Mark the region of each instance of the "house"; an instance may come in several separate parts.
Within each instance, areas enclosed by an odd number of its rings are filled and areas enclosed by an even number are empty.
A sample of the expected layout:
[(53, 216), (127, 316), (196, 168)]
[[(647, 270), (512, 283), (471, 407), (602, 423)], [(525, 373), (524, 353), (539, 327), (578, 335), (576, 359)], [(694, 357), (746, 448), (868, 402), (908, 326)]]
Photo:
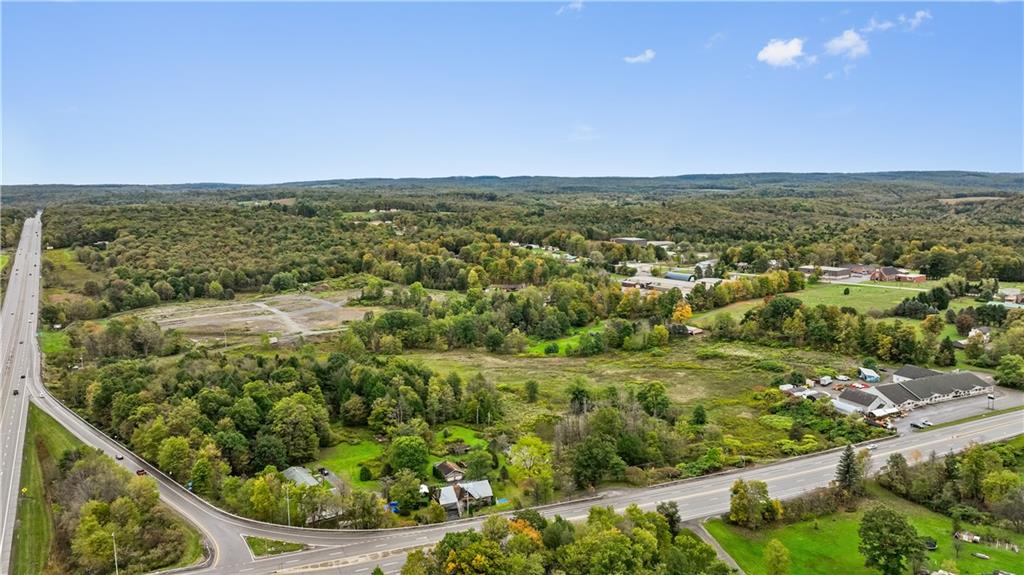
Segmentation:
[(837, 399), (833, 399), (833, 404), (840, 403), (852, 407), (852, 410), (840, 409), (840, 410), (848, 413), (854, 411), (862, 413), (867, 413), (877, 409), (887, 407), (887, 399), (877, 394), (862, 390), (853, 388), (847, 388), (842, 391)]
[(434, 466), (435, 473), (441, 478), (448, 483), (458, 482), (462, 480), (464, 476), (463, 470), (457, 465), (449, 461), (445, 460), (437, 463)]
[(900, 383), (911, 380), (938, 375), (940, 375), (942, 372), (920, 367), (915, 365), (906, 364), (894, 373), (892, 379), (892, 383)]
[(860, 367), (858, 370), (858, 377), (864, 381), (870, 383), (877, 383), (880, 381), (880, 377), (877, 372), (871, 369), (864, 367)]
[(319, 481), (315, 478), (309, 470), (303, 467), (293, 466), (284, 470), (282, 474), (287, 479), (297, 485), (314, 486), (318, 485)]
[(705, 277), (711, 276), (714, 272), (714, 269), (718, 262), (718, 259), (706, 259), (708, 260), (699, 261), (694, 265), (695, 271), (699, 268), (702, 276)]
[(852, 274), (860, 276), (869, 276), (879, 267), (872, 264), (851, 264), (848, 266), (850, 269)]
[(874, 281), (896, 281), (896, 276), (903, 272), (899, 268), (888, 266), (884, 266), (874, 270), (870, 275), (870, 279)]
[(664, 274), (664, 277), (668, 279), (672, 279), (690, 282), (693, 282), (697, 280), (696, 275), (692, 273), (673, 271), (669, 271)]
[(991, 392), (992, 385), (973, 373), (967, 372), (953, 372), (919, 378), (897, 383), (878, 386), (876, 391), (888, 399), (892, 404), (903, 409), (911, 409), (922, 406)]
[(990, 339), (991, 328), (987, 326), (981, 326), (972, 328), (968, 334), (968, 337), (954, 342), (954, 347), (958, 349), (966, 349), (972, 338), (980, 338), (983, 345), (987, 345), (989, 343)]
[(895, 279), (900, 282), (921, 283), (927, 280), (925, 274), (906, 273), (901, 273), (896, 275)]
[(625, 237), (615, 237), (611, 238), (612, 242), (624, 245), (636, 245), (641, 247), (645, 247), (649, 242), (644, 238), (627, 236)]
[(462, 482), (444, 486), (438, 492), (438, 503), (449, 512), (454, 512), (461, 516), (470, 506), (481, 506), (492, 505), (494, 501), (493, 491), (488, 480)]

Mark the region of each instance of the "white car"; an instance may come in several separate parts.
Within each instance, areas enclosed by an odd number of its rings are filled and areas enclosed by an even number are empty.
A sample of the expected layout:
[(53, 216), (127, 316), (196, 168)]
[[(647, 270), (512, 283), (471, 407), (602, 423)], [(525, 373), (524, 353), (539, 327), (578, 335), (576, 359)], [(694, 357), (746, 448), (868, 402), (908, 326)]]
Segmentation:
[(877, 449), (878, 447), (878, 445), (873, 443), (866, 446), (866, 449), (870, 451), (873, 451)]
[(838, 375), (837, 377), (836, 375), (836, 380), (846, 382), (846, 381), (850, 381), (852, 379), (848, 376), (842, 375)]
[(920, 421), (921, 424), (927, 427), (933, 426), (935, 424), (926, 419), (924, 419)]

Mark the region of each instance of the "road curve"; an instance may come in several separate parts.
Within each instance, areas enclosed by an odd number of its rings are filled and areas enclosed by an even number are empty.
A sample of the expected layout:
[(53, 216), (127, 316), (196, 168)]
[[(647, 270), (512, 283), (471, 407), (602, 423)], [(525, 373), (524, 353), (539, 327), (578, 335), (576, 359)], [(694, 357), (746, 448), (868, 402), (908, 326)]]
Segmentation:
[[(41, 379), (39, 350), (35, 337), (38, 302), (41, 222), (39, 215), (26, 221), (0, 318), (3, 360), (0, 423), (3, 439), (0, 443), (0, 553), (0, 575), (8, 573), (28, 400), (33, 402), (87, 444), (111, 454), (124, 454), (121, 464), (130, 470), (145, 469), (156, 479), (163, 502), (197, 526), (203, 534), (212, 555), (210, 565), (192, 572), (215, 575), (262, 575), (315, 565), (329, 566), (330, 574), (364, 574), (379, 563), (389, 573), (399, 571), (406, 549), (432, 545), (446, 533), (478, 526), (480, 520), (464, 520), (429, 526), (379, 530), (320, 530), (274, 525), (235, 516), (200, 499), (88, 423), (47, 393)], [(684, 520), (719, 514), (728, 509), (729, 485), (738, 478), (764, 480), (775, 498), (788, 498), (831, 481), (839, 454), (834, 451), (790, 459), (775, 464), (734, 471), (643, 489), (623, 489), (602, 493), (600, 498), (544, 506), (543, 513), (576, 520), (585, 518), (591, 505), (610, 505), (619, 510), (634, 503), (647, 510), (660, 501), (677, 500)], [(910, 459), (927, 456), (930, 451), (959, 450), (974, 442), (998, 441), (1024, 433), (1024, 414), (1017, 412), (921, 433), (913, 433), (880, 442), (872, 458), (877, 469), (891, 453), (900, 452)], [(299, 542), (314, 547), (307, 551), (255, 561), (241, 537), (247, 535)], [(15, 387), (21, 387), (19, 396), (12, 395)]]

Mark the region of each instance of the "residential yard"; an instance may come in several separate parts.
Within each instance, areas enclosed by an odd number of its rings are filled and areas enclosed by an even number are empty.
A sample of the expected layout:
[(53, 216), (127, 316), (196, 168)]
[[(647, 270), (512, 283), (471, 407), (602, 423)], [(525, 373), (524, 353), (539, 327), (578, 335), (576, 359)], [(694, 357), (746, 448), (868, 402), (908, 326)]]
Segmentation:
[(260, 557), (276, 555), (298, 551), (306, 549), (305, 545), (298, 543), (287, 542), (267, 539), (258, 537), (247, 537), (244, 538), (254, 557)]
[(377, 459), (384, 452), (384, 444), (378, 443), (369, 431), (346, 429), (347, 439), (334, 446), (320, 450), (320, 459), (311, 466), (323, 466), (338, 475), (349, 485), (357, 489), (376, 489), (378, 485), (376, 479), (379, 474), (379, 464), (366, 465), (374, 472), (374, 479), (367, 481), (359, 481), (359, 468), (361, 463)]
[[(978, 544), (964, 544), (959, 557), (955, 558), (951, 534), (952, 520), (925, 508), (899, 498), (877, 486), (872, 486), (869, 499), (862, 503), (856, 512), (843, 512), (814, 520), (754, 532), (727, 524), (720, 519), (708, 520), (707, 529), (749, 575), (761, 575), (766, 573), (763, 562), (763, 547), (772, 539), (777, 539), (789, 549), (791, 564), (790, 575), (814, 575), (822, 573), (822, 567), (828, 565), (828, 572), (853, 575), (878, 573), (863, 566), (864, 559), (858, 550), (859, 539), (858, 532), (860, 521), (865, 510), (878, 503), (885, 503), (907, 516), (920, 535), (934, 538), (938, 543), (938, 550), (926, 554), (932, 570), (937, 570), (944, 560), (954, 558), (961, 574), (991, 573), (997, 569), (1020, 573), (1024, 564), (1024, 554)], [(1024, 536), (985, 527), (972, 527), (965, 524), (964, 528), (976, 532), (994, 531), (1005, 539), (1024, 546)], [(976, 550), (992, 558), (987, 561), (970, 556)]]

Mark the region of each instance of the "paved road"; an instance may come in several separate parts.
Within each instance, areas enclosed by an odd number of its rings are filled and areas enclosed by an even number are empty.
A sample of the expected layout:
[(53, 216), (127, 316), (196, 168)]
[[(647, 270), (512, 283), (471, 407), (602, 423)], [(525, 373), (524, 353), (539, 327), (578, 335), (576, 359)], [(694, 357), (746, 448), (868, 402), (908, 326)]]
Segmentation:
[[(39, 293), (39, 217), (27, 220), (2, 311), (2, 395), (0, 401), (0, 431), (3, 435), (0, 461), (0, 575), (8, 573), (11, 537), (13, 532), (27, 403), (29, 399), (86, 443), (113, 455), (124, 454), (122, 465), (133, 471), (143, 467), (156, 479), (163, 502), (195, 524), (205, 536), (213, 557), (209, 566), (193, 571), (213, 575), (263, 575), (318, 565), (337, 575), (362, 575), (378, 564), (388, 573), (398, 572), (407, 549), (431, 545), (446, 533), (479, 525), (479, 520), (456, 521), (434, 526), (373, 531), (315, 530), (272, 525), (233, 516), (202, 501), (78, 417), (46, 392), (40, 377), (38, 348), (34, 335)], [(729, 485), (737, 478), (765, 480), (773, 497), (786, 498), (827, 483), (833, 476), (839, 453), (827, 452), (770, 465), (645, 489), (625, 489), (603, 493), (602, 499), (562, 503), (544, 508), (545, 515), (558, 514), (572, 520), (584, 519), (593, 504), (611, 505), (619, 510), (634, 503), (647, 510), (660, 501), (677, 500), (684, 520), (719, 514), (728, 508)], [(1024, 433), (1024, 413), (1010, 413), (983, 420), (879, 442), (874, 459), (877, 468), (891, 452), (900, 451), (910, 458), (925, 457), (931, 451), (959, 450), (973, 442), (997, 441)], [(287, 556), (253, 560), (241, 535), (250, 535), (305, 543), (316, 548)], [(18, 387), (21, 394), (13, 396), (13, 388)]]

